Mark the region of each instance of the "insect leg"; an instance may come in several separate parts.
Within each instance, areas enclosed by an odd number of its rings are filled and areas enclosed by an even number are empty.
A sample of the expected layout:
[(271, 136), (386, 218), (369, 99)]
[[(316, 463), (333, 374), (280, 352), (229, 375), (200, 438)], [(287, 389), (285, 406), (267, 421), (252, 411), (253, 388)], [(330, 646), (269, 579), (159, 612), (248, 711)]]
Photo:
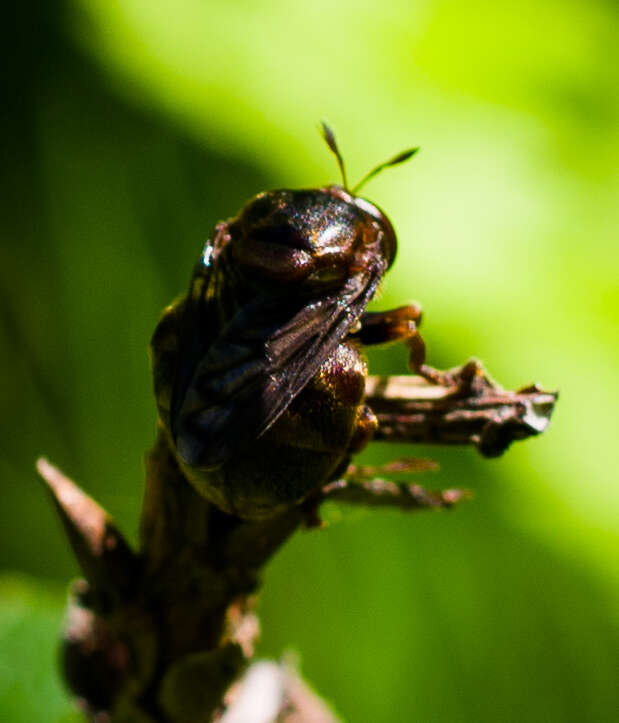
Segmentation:
[(364, 312), (359, 321), (361, 327), (353, 336), (360, 340), (362, 344), (369, 346), (399, 340), (406, 340), (417, 334), (417, 326), (421, 323), (422, 312), (421, 307), (413, 304), (382, 312)]
[(422, 311), (420, 306), (412, 304), (383, 312), (365, 312), (360, 319), (361, 329), (352, 336), (359, 339), (366, 346), (399, 340), (404, 341), (410, 350), (409, 365), (414, 372), (435, 384), (445, 384), (445, 374), (426, 364), (426, 346), (417, 326), (421, 323)]

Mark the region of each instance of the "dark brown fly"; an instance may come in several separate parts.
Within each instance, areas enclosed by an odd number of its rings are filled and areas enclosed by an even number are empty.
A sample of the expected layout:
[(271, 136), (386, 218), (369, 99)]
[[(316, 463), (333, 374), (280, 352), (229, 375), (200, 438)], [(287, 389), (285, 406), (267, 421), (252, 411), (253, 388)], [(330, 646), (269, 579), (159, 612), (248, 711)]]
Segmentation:
[[(186, 297), (167, 309), (151, 341), (156, 393), (161, 421), (187, 475), (202, 493), (225, 510), (250, 518), (299, 501), (347, 464), (350, 454), (368, 441), (375, 427), (375, 418), (362, 401), (366, 369), (360, 345), (410, 337), (419, 311), (414, 307), (364, 317), (365, 310), (396, 254), (396, 236), (390, 221), (378, 207), (337, 185), (317, 189), (267, 191), (251, 199), (235, 218), (217, 225), (196, 265)], [(330, 130), (324, 136), (337, 157), (344, 176), (343, 163)], [(413, 153), (409, 150), (377, 168), (403, 161)]]

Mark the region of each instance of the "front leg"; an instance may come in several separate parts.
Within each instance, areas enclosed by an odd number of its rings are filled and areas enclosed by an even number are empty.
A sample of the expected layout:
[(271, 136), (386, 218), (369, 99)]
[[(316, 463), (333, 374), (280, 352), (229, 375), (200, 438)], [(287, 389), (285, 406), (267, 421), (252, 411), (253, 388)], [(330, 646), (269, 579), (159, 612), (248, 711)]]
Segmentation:
[(364, 312), (359, 320), (360, 328), (353, 336), (360, 340), (362, 344), (369, 346), (399, 340), (407, 341), (414, 336), (419, 334), (417, 327), (421, 324), (422, 313), (421, 306), (411, 304), (391, 310), (382, 312)]
[(369, 346), (399, 340), (403, 341), (409, 348), (409, 367), (416, 373), (434, 384), (445, 384), (445, 374), (431, 367), (425, 363), (426, 357), (426, 346), (418, 330), (422, 317), (422, 308), (414, 303), (391, 310), (383, 312), (365, 312), (360, 319), (361, 328), (354, 336), (360, 340), (362, 344)]
[(478, 370), (478, 363), (471, 362), (455, 370), (447, 372), (436, 369), (426, 363), (426, 345), (419, 331), (422, 315), (422, 308), (414, 303), (384, 312), (365, 312), (360, 319), (360, 328), (353, 336), (368, 346), (401, 340), (409, 347), (409, 366), (414, 373), (422, 377), (432, 384), (457, 388), (457, 394), (469, 390), (473, 378)]

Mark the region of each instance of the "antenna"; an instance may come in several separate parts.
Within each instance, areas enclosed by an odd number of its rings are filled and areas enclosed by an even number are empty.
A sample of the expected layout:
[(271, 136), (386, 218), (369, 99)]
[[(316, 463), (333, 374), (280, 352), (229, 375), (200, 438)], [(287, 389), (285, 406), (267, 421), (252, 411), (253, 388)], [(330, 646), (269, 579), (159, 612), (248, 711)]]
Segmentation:
[[(350, 191), (351, 194), (356, 195), (357, 191), (370, 180), (385, 168), (401, 164), (409, 159), (419, 151), (419, 147), (414, 147), (401, 152), (389, 160), (380, 164), (375, 167), (360, 180)], [(349, 191), (348, 186), (344, 162), (340, 152), (332, 129), (323, 121), (321, 121), (321, 134), (330, 149), (336, 157), (340, 171), (344, 188)]]
[(397, 165), (406, 161), (419, 151), (419, 147), (415, 147), (410, 149), (403, 151), (387, 161), (380, 164), (374, 168), (368, 173), (351, 189), (351, 192), (354, 196), (360, 188), (385, 168)]
[(339, 150), (333, 131), (324, 121), (321, 121), (321, 134), (330, 149), (336, 157), (340, 171), (344, 188), (348, 190), (348, 186), (344, 162)]

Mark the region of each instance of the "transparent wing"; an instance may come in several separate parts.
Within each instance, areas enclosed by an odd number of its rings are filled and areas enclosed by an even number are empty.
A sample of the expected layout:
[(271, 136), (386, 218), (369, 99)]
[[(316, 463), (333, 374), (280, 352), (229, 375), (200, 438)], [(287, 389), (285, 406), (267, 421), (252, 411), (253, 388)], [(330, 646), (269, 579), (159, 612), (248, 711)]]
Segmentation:
[[(184, 332), (188, 340), (186, 347), (195, 362), (197, 352), (201, 355), (188, 380), (188, 368), (182, 368), (173, 403), (172, 429), (180, 456), (190, 465), (205, 468), (215, 467), (225, 462), (244, 444), (257, 438), (273, 424), (315, 374), (365, 309), (385, 271), (385, 262), (378, 257), (372, 266), (351, 277), (343, 288), (318, 298), (260, 295), (240, 308), (214, 338), (207, 330), (215, 313), (209, 303), (193, 298), (188, 312)], [(220, 282), (212, 278), (205, 286), (209, 292)], [(206, 332), (206, 338), (192, 339)]]

